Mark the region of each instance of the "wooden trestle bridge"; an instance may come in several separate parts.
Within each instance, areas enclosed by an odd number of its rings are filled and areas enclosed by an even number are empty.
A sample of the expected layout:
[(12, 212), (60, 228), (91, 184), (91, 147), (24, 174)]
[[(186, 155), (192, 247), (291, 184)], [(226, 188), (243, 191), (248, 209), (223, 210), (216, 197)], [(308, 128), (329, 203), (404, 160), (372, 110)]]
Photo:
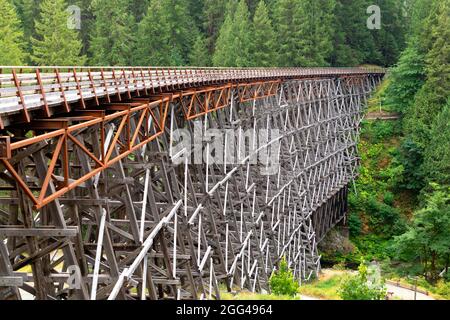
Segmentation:
[[(269, 277), (281, 258), (285, 256), (298, 281), (307, 281), (321, 269), (317, 245), (329, 230), (345, 218), (348, 186), (358, 171), (357, 143), (367, 97), (384, 75), (384, 71), (357, 68), (223, 69), (190, 68), (0, 67), (0, 299), (22, 299), (25, 295), (43, 299), (220, 299), (219, 285), (244, 288), (256, 291), (269, 291)], [(191, 135), (196, 143), (188, 142)], [(259, 133), (266, 132), (264, 140)]]

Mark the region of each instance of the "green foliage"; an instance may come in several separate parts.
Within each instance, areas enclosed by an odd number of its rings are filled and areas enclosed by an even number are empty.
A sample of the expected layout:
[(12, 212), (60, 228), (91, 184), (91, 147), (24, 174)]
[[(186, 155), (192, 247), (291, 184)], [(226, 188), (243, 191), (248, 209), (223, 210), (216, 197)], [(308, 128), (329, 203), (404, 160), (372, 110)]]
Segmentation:
[(251, 65), (259, 67), (268, 67), (276, 65), (275, 39), (275, 33), (270, 19), (268, 10), (264, 0), (259, 2), (259, 3), (254, 16), (252, 30), (252, 44), (250, 52), (251, 54)]
[(420, 54), (416, 46), (412, 45), (403, 52), (397, 65), (392, 71), (390, 77), (391, 81), (386, 94), (386, 103), (393, 105), (396, 111), (406, 114), (409, 106), (413, 103), (415, 95), (423, 85), (425, 80), (424, 59), (423, 55)]
[(166, 18), (169, 24), (169, 34), (168, 32), (170, 46), (173, 48), (173, 52), (180, 57), (179, 61), (175, 60), (176, 65), (180, 65), (187, 64), (189, 59), (189, 55), (197, 39), (199, 32), (193, 18), (194, 13), (189, 11), (189, 1), (169, 0), (150, 0), (153, 1), (157, 1), (162, 3), (162, 13)]
[(344, 300), (384, 300), (387, 292), (385, 288), (384, 283), (377, 283), (377, 281), (370, 281), (369, 277), (374, 276), (368, 272), (368, 268), (363, 260), (358, 270), (358, 275), (352, 276), (343, 281), (340, 288), (339, 293), (340, 297)]
[(403, 167), (394, 161), (394, 157), (396, 149), (392, 144), (392, 139), (397, 133), (398, 127), (396, 122), (386, 121), (365, 122), (362, 129), (362, 140), (360, 143), (360, 150), (363, 168), (361, 168), (359, 177), (356, 183), (357, 194), (350, 194), (349, 201), (351, 212), (349, 224), (352, 237), (357, 237), (361, 232), (361, 217), (363, 217), (369, 232), (376, 235), (380, 235), (386, 239), (394, 235), (397, 235), (403, 232), (405, 227), (404, 220), (398, 209), (394, 207), (395, 203), (394, 191), (402, 181)]
[(404, 222), (402, 220), (398, 209), (386, 204), (379, 201), (373, 197), (369, 197), (366, 208), (369, 219), (370, 226), (372, 231), (378, 234), (382, 234), (386, 237), (391, 237), (391, 236), (400, 234), (405, 228)]
[(335, 5), (335, 0), (306, 0), (302, 1), (292, 0), (278, 0), (274, 5), (275, 9), (274, 16), (277, 36), (279, 63), (280, 66), (324, 66), (328, 64), (332, 49), (332, 42), (334, 30), (333, 25), (333, 12)]
[(247, 67), (251, 65), (250, 51), (252, 46), (251, 41), (251, 33), (250, 14), (245, 0), (240, 0), (236, 8), (230, 3), (224, 23), (220, 30), (216, 45), (216, 50), (213, 59), (213, 65), (219, 67)]
[(395, 197), (393, 193), (389, 191), (386, 191), (384, 194), (383, 202), (387, 205), (389, 206), (393, 206), (394, 204)]
[(402, 143), (397, 151), (396, 155), (396, 159), (403, 169), (403, 178), (399, 186), (399, 187), (418, 192), (424, 187), (424, 176), (421, 167), (423, 163), (423, 149), (421, 148), (409, 138), (406, 138)]
[(208, 50), (210, 55), (213, 55), (215, 47), (216, 42), (222, 25), (224, 21), (226, 9), (226, 5), (229, 0), (204, 0), (203, 15), (205, 17), (203, 23), (203, 29), (205, 34), (207, 45)]
[(68, 65), (84, 65), (86, 57), (80, 55), (82, 44), (77, 30), (69, 29), (67, 25), (68, 23), (69, 14), (66, 10), (68, 4), (63, 0), (43, 0), (40, 5), (40, 14), (39, 19), (35, 21), (36, 31), (36, 37), (32, 37), (33, 51), (31, 59), (39, 65), (61, 66)]
[(181, 60), (176, 58), (181, 56), (181, 52), (177, 51), (177, 48), (171, 46), (170, 31), (170, 23), (167, 17), (164, 13), (163, 7), (163, 3), (159, 1), (150, 1), (147, 13), (139, 24), (136, 39), (137, 37), (137, 45), (134, 54), (134, 64), (139, 65), (147, 65), (164, 66), (180, 64)]
[(135, 27), (135, 22), (134, 18), (127, 10), (128, 1), (123, 0), (92, 0), (92, 8), (95, 20), (92, 32), (90, 47), (91, 59), (91, 63), (95, 65), (129, 65), (132, 61), (132, 55), (134, 44), (133, 30)]
[(334, 275), (329, 278), (322, 280), (315, 281), (311, 283), (303, 284), (299, 290), (300, 294), (327, 300), (339, 300), (340, 298), (338, 292), (340, 285), (342, 281), (342, 275)]
[[(358, 236), (361, 234), (362, 228), (362, 222), (358, 214), (356, 213), (350, 213), (348, 217), (348, 225), (350, 233), (353, 236)], [(351, 199), (355, 199), (353, 196)]]
[(427, 196), (425, 207), (415, 213), (412, 224), (404, 234), (395, 238), (394, 248), (397, 258), (409, 261), (417, 261), (421, 263), (423, 267), (423, 274), (431, 281), (437, 281), (438, 275), (444, 267), (449, 265), (450, 249), (450, 187), (440, 187), (437, 185), (432, 185), (434, 191)]
[[(16, 0), (10, 1), (6, 0), (6, 2), (12, 2), (16, 9), (18, 16), (20, 20), (23, 31), (23, 38), (26, 42), (29, 45), (25, 48), (27, 52), (31, 53), (31, 45), (30, 41), (32, 36), (35, 36), (35, 19), (39, 14), (39, 5), (36, 5), (36, 0)], [(1, 12), (7, 12), (2, 10)]]
[(352, 257), (345, 257), (349, 260), (357, 259), (360, 261), (361, 257), (368, 261), (374, 261), (372, 260), (381, 261), (392, 258), (392, 252), (390, 248), (392, 241), (391, 239), (386, 239), (384, 235), (370, 234), (358, 237), (354, 237), (352, 240), (358, 250)]
[[(405, 23), (404, 6), (403, 1), (393, 0), (367, 0), (367, 6), (374, 4), (380, 6), (382, 11), (381, 28), (378, 30), (370, 30), (374, 39), (376, 50), (372, 51), (375, 55), (367, 59), (373, 63), (388, 66), (395, 63), (404, 47), (405, 41)], [(380, 51), (381, 55), (378, 54)]]
[[(374, 1), (364, 0), (212, 0), (129, 0), (67, 0), (67, 5), (78, 5), (81, 9), (81, 29), (76, 32), (82, 43), (80, 52), (76, 49), (66, 60), (82, 63), (86, 54), (91, 65), (126, 65), (130, 64), (181, 65), (252, 66), (324, 66), (328, 65), (351, 66), (366, 63), (393, 64), (393, 58), (403, 46), (404, 28), (400, 28), (405, 22), (403, 15), (399, 15), (400, 5), (396, 0), (383, 0), (383, 30), (371, 31), (364, 27), (367, 17), (366, 9)], [(31, 42), (31, 38), (43, 40), (42, 33), (38, 34), (35, 18), (39, 15), (40, 7), (35, 0), (8, 0), (16, 7), (24, 34), (22, 43)], [(32, 62), (37, 63), (37, 56), (47, 54), (46, 61), (56, 61), (48, 49), (44, 48), (34, 55)], [(31, 45), (22, 48), (32, 54)], [(426, 26), (431, 26), (436, 20), (429, 19)], [(149, 11), (150, 7), (154, 7), (159, 14)], [(146, 19), (144, 25), (137, 26)], [(63, 32), (61, 38), (67, 39)], [(154, 2), (159, 2), (159, 9)], [(81, 55), (81, 60), (74, 59)], [(226, 14), (229, 18), (225, 24)], [(204, 54), (205, 46), (208, 54)], [(62, 21), (58, 16), (56, 21)], [(424, 47), (431, 48), (430, 44)]]
[(189, 60), (191, 65), (194, 66), (202, 67), (209, 66), (210, 64), (210, 56), (207, 48), (205, 39), (200, 35), (198, 35), (191, 52), (189, 56)]
[(279, 295), (295, 296), (298, 292), (299, 286), (298, 282), (295, 279), (292, 272), (289, 268), (285, 256), (280, 262), (279, 270), (274, 272), (271, 276), (269, 282), (271, 290), (274, 294)]
[(367, 16), (366, 12), (368, 5), (366, 0), (337, 0), (336, 4), (334, 25), (336, 26), (333, 40), (335, 49), (331, 55), (331, 64), (339, 66), (355, 66), (364, 62), (371, 63), (377, 62), (382, 60), (381, 54), (375, 46), (374, 38), (369, 28), (361, 27), (366, 25)]
[(436, 11), (433, 15), (429, 17), (431, 33), (427, 37), (427, 41), (429, 49), (425, 57), (426, 82), (416, 96), (414, 104), (409, 108), (405, 127), (408, 134), (418, 146), (425, 148), (431, 137), (430, 130), (436, 118), (441, 111), (449, 98), (450, 86), (450, 44), (448, 40), (450, 36), (450, 0), (444, 0), (436, 7)]
[(434, 182), (443, 185), (450, 184), (450, 98), (448, 102), (441, 112), (436, 118), (430, 130), (431, 139), (426, 146), (424, 152), (424, 161), (422, 169), (426, 182)]
[(436, 293), (443, 297), (445, 299), (450, 300), (450, 281), (449, 283), (447, 279), (447, 282), (443, 281), (438, 282), (436, 288)]
[(17, 16), (14, 6), (7, 0), (0, 0), (0, 13), (1, 11), (0, 20), (0, 65), (22, 65), (25, 58), (25, 54), (21, 44), (23, 40), (23, 32), (20, 27), (20, 22)]

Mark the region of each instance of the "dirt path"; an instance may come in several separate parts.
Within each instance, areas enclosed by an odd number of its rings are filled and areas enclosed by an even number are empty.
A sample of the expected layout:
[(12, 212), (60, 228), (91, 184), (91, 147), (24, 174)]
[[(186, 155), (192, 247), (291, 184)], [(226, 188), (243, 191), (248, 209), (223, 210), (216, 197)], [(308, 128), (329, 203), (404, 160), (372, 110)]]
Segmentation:
[[(414, 291), (409, 289), (399, 287), (392, 284), (386, 284), (386, 286), (388, 293), (392, 293), (392, 300), (414, 300)], [(336, 275), (340, 275), (341, 276), (345, 274), (354, 274), (357, 272), (327, 269), (323, 269), (322, 272), (321, 280), (325, 280), (330, 278)], [(434, 298), (425, 294), (418, 292), (416, 296), (416, 300), (435, 300)]]
[(370, 112), (366, 115), (365, 119), (368, 120), (397, 120), (401, 118), (401, 115), (397, 113), (391, 113), (383, 111), (379, 112), (379, 111), (375, 112)]
[[(415, 294), (413, 290), (411, 290), (399, 287), (396, 286), (391, 284), (386, 285), (388, 293), (392, 293), (394, 299), (407, 300), (415, 300)], [(435, 300), (433, 297), (426, 295), (422, 293), (418, 292), (416, 298), (416, 300)]]

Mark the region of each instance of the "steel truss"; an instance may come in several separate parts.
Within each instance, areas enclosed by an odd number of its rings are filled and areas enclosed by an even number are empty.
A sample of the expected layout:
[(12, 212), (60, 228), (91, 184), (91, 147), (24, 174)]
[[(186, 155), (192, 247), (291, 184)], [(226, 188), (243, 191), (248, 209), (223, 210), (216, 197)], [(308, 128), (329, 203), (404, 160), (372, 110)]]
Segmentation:
[[(379, 75), (355, 75), (347, 77), (277, 81), (218, 86), (133, 98), (103, 105), (101, 110), (83, 110), (64, 118), (31, 121), (27, 126), (9, 128), (15, 141), (4, 141), (0, 215), (0, 244), (0, 299), (21, 299), (24, 292), (41, 299), (220, 299), (219, 283), (230, 289), (237, 287), (255, 291), (269, 291), (269, 277), (283, 256), (300, 282), (307, 281), (321, 270), (317, 244), (325, 234), (345, 217), (347, 186), (356, 176), (359, 163), (357, 145), (360, 125), (367, 97), (381, 79)], [(239, 139), (223, 139), (223, 162), (218, 162), (209, 154), (214, 142), (212, 138), (200, 140), (200, 145), (179, 150), (175, 135), (178, 129), (186, 129), (193, 137), (214, 128), (224, 132), (237, 132)], [(240, 132), (277, 131), (278, 135), (259, 142), (254, 134), (250, 139), (257, 148), (244, 148)], [(267, 176), (262, 165), (254, 161), (262, 154), (279, 161), (276, 171)], [(197, 147), (208, 156), (200, 163), (191, 162)], [(227, 162), (228, 156), (238, 150), (238, 161)], [(31, 129), (36, 137), (25, 137)]]

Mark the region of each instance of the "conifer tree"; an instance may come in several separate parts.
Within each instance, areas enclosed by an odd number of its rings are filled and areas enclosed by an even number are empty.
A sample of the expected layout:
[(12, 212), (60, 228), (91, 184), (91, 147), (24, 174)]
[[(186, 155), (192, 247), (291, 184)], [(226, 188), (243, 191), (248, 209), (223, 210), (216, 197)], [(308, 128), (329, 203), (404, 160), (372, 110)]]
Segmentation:
[(253, 28), (251, 54), (252, 66), (263, 67), (276, 66), (275, 41), (275, 33), (269, 15), (268, 9), (264, 1), (265, 0), (261, 0), (256, 9), (253, 21)]
[(233, 57), (231, 54), (230, 48), (233, 44), (233, 25), (234, 13), (229, 8), (226, 15), (225, 19), (220, 29), (219, 35), (216, 42), (215, 46), (215, 50), (213, 58), (213, 65), (219, 67), (234, 66)]
[(275, 10), (275, 24), (277, 28), (278, 44), (279, 51), (278, 54), (280, 66), (321, 66), (326, 65), (331, 55), (332, 47), (332, 40), (334, 36), (333, 21), (333, 12), (335, 5), (335, 0), (279, 0), (274, 4)]
[(283, 67), (294, 66), (297, 64), (297, 56), (298, 46), (296, 34), (298, 31), (298, 25), (296, 19), (298, 7), (298, 0), (278, 0), (273, 4), (274, 12), (274, 23), (276, 27), (278, 54), (278, 65)]
[(247, 67), (251, 65), (250, 55), (251, 41), (250, 31), (251, 33), (250, 15), (247, 4), (245, 0), (240, 0), (236, 9), (233, 26), (234, 35), (234, 39), (232, 49), (235, 53), (235, 67)]
[(335, 32), (333, 41), (334, 49), (331, 55), (331, 64), (337, 66), (355, 66), (365, 62), (381, 61), (381, 54), (375, 46), (373, 36), (370, 31), (366, 26), (367, 16), (366, 12), (368, 5), (366, 0), (337, 0), (336, 4), (333, 24), (335, 28)]
[(145, 16), (139, 25), (135, 53), (135, 60), (140, 64), (167, 65), (184, 65), (188, 63), (192, 54), (193, 47), (199, 33), (193, 19), (190, 17), (187, 3), (174, 0), (151, 0)]
[(391, 106), (397, 111), (405, 114), (410, 110), (408, 109), (414, 101), (416, 94), (421, 88), (425, 81), (425, 60), (423, 55), (419, 53), (419, 51), (416, 45), (410, 45), (402, 54), (396, 67), (394, 67), (390, 76), (392, 78), (386, 91), (386, 103)]
[(295, 16), (294, 22), (298, 24), (298, 29), (295, 34), (297, 44), (297, 48), (296, 52), (297, 56), (296, 63), (301, 66), (326, 66), (332, 51), (332, 42), (334, 30), (333, 25), (333, 13), (335, 5), (335, 0), (301, 0), (298, 5), (298, 9), (294, 12)]
[(67, 11), (67, 3), (63, 0), (43, 0), (40, 5), (40, 14), (39, 19), (35, 21), (36, 31), (36, 37), (32, 39), (33, 51), (31, 59), (39, 65), (84, 65), (86, 58), (80, 55), (82, 44), (77, 30), (68, 28), (68, 23), (69, 15)]
[(25, 57), (22, 45), (23, 37), (23, 33), (20, 27), (20, 22), (17, 16), (14, 6), (7, 0), (0, 0), (0, 13), (1, 11), (0, 20), (0, 65), (22, 65), (24, 61)]
[(147, 10), (147, 13), (143, 19), (139, 24), (137, 34), (136, 47), (134, 51), (134, 64), (140, 65), (159, 66), (166, 66), (175, 64), (174, 58), (182, 54), (178, 52), (173, 52), (178, 49), (172, 47), (170, 43), (170, 24), (166, 15), (164, 14), (162, 1), (151, 1)]
[(92, 32), (90, 46), (91, 60), (91, 64), (98, 65), (127, 65), (131, 64), (132, 58), (132, 52), (134, 45), (134, 33), (135, 21), (133, 16), (128, 11), (128, 1), (124, 0), (92, 0), (92, 8), (95, 19)]
[(437, 183), (441, 185), (445, 185), (450, 186), (450, 106), (450, 98), (442, 111), (436, 118), (431, 127), (430, 132), (430, 141), (428, 142), (424, 151), (424, 157), (423, 172), (427, 181)]
[(80, 37), (82, 41), (83, 45), (82, 52), (83, 55), (89, 55), (90, 39), (94, 27), (95, 19), (92, 9), (92, 4), (91, 6), (93, 0), (71, 0), (72, 3), (80, 8), (81, 19), (80, 24)]
[(206, 42), (202, 35), (198, 35), (191, 52), (189, 62), (190, 60), (190, 65), (200, 67), (210, 66), (210, 56), (207, 49)]
[(404, 38), (405, 28), (404, 1), (392, 0), (366, 0), (367, 6), (375, 4), (381, 8), (381, 28), (378, 30), (371, 30), (376, 46), (375, 53), (381, 52), (381, 58), (377, 62), (377, 57), (368, 57), (371, 62), (386, 66), (394, 64), (405, 46), (405, 36)]
[(229, 6), (227, 15), (220, 31), (216, 46), (216, 50), (213, 59), (214, 66), (233, 67), (246, 67), (251, 65), (250, 50), (251, 46), (252, 46), (250, 34), (251, 30), (250, 18), (248, 8), (245, 0), (240, 0), (236, 8)]
[(204, 9), (203, 13), (205, 20), (203, 23), (203, 28), (205, 32), (207, 40), (207, 44), (208, 50), (211, 55), (214, 53), (215, 47), (216, 42), (219, 35), (219, 32), (224, 21), (226, 12), (226, 6), (229, 0), (204, 0)]
[(39, 5), (36, 5), (36, 0), (13, 0), (13, 3), (16, 8), (16, 10), (22, 25), (24, 35), (24, 39), (28, 42), (32, 39), (30, 38), (35, 35), (35, 27), (34, 22), (35, 18), (39, 15)]
[(429, 36), (432, 42), (430, 51), (427, 54), (425, 59), (426, 65), (426, 82), (416, 96), (415, 102), (408, 111), (406, 120), (406, 124), (407, 133), (411, 135), (414, 141), (422, 148), (426, 147), (430, 139), (430, 134), (429, 130), (438, 114), (441, 112), (449, 97), (450, 87), (450, 44), (448, 40), (450, 36), (450, 29), (448, 28), (450, 21), (450, 0), (443, 0), (438, 7), (436, 23), (432, 28), (432, 32)]
[(189, 11), (189, 2), (176, 0), (150, 0), (153, 1), (161, 1), (163, 13), (167, 18), (167, 20), (170, 24), (169, 35), (171, 46), (176, 50), (172, 51), (179, 54), (178, 60), (177, 64), (186, 64), (189, 59), (189, 54), (199, 33), (196, 24)]

